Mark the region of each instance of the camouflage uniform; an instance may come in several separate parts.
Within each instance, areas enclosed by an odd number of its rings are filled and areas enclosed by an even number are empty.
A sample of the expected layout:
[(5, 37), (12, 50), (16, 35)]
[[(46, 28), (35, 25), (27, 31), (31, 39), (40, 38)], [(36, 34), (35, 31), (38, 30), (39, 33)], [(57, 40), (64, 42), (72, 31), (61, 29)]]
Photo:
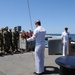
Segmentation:
[[(13, 48), (15, 52), (15, 48), (16, 50), (17, 51), (18, 51), (18, 47), (19, 35), (18, 31), (15, 30), (12, 35), (12, 36)], [(15, 29), (16, 29), (16, 28), (15, 27)]]
[(8, 30), (4, 32), (4, 42), (5, 40), (4, 44), (4, 48), (6, 52), (9, 52), (10, 46), (10, 39), (9, 41), (10, 34)]
[(12, 38), (12, 32), (10, 28), (9, 32), (9, 36), (10, 44), (10, 49), (14, 50), (13, 49)]
[(1, 29), (0, 32), (0, 43), (1, 51), (3, 51), (3, 29)]

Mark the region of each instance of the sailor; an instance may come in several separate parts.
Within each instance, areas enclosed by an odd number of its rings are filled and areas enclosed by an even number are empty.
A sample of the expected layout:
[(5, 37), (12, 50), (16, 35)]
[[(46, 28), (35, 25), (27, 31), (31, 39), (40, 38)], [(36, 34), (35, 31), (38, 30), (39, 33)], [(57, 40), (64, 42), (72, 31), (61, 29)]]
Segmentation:
[(13, 50), (12, 38), (12, 29), (9, 29), (9, 34), (10, 34), (9, 38), (10, 42), (10, 51), (12, 48), (12, 52)]
[[(12, 39), (13, 47), (13, 51), (16, 52), (18, 52), (18, 48), (19, 36), (19, 32), (17, 31), (17, 27), (14, 27), (14, 32), (12, 34)], [(15, 50), (16, 48), (16, 51)]]
[(5, 40), (4, 46), (5, 52), (9, 53), (10, 45), (9, 37), (10, 35), (8, 30), (8, 26), (5, 27), (4, 38), (4, 42)]
[(1, 52), (3, 51), (3, 45), (4, 47), (3, 42), (3, 32), (4, 28), (1, 28), (0, 33), (0, 40)]
[(61, 36), (62, 37), (63, 49), (63, 56), (68, 55), (69, 55), (69, 46), (70, 36), (70, 32), (69, 34), (68, 29), (67, 26)]
[(41, 25), (41, 24), (40, 20), (36, 20), (38, 21), (35, 21), (36, 29), (34, 31), (33, 36), (27, 39), (28, 42), (36, 40), (34, 41), (36, 42), (35, 49), (35, 64), (36, 72), (34, 72), (34, 74), (39, 75), (43, 73), (44, 71), (44, 56), (45, 42), (45, 37), (46, 31), (45, 30)]

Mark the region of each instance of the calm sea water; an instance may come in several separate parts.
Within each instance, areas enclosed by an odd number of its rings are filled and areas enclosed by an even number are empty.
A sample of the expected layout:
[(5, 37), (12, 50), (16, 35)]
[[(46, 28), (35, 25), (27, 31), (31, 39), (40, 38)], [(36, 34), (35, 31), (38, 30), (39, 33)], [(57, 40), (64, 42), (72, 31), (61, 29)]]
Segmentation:
[[(61, 36), (61, 34), (47, 34), (45, 35), (56, 36)], [(75, 40), (75, 34), (71, 34), (72, 41), (73, 40)], [(48, 42), (48, 41), (46, 41), (45, 43), (47, 46)]]

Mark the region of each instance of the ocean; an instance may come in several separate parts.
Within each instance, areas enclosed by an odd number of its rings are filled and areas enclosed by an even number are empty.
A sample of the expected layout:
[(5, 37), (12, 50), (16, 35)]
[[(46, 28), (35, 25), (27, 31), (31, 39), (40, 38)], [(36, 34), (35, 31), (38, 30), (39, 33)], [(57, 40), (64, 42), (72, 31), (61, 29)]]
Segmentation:
[[(61, 34), (47, 34), (45, 35), (52, 36), (61, 36)], [(75, 41), (75, 34), (69, 34), (71, 35), (71, 39)], [(45, 44), (48, 45), (48, 41), (45, 41)]]

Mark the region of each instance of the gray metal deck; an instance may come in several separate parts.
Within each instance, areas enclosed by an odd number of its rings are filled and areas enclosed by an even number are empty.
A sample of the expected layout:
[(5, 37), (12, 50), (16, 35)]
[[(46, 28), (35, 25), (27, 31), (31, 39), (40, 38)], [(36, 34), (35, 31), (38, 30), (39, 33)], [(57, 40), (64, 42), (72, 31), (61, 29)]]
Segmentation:
[[(34, 75), (33, 72), (35, 72), (35, 63), (33, 58), (34, 54), (34, 52), (31, 52), (27, 53), (20, 54), (8, 55), (3, 56), (5, 57), (0, 57), (0, 75)], [(59, 66), (55, 63), (55, 59), (58, 57), (60, 57), (60, 55), (48, 55), (48, 50), (46, 47), (45, 52), (45, 70), (46, 74), (43, 75), (59, 75)], [(32, 55), (33, 53), (33, 57)]]

